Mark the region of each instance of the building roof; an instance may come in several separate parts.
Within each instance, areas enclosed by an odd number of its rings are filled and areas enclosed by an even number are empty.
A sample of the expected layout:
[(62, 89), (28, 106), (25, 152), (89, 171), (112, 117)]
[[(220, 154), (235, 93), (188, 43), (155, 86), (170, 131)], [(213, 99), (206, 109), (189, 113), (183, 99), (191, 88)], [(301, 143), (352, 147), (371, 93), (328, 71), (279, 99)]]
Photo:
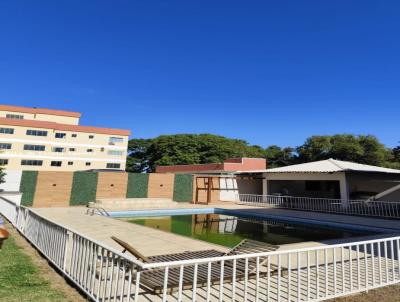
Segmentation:
[(380, 167), (377, 166), (367, 165), (351, 162), (332, 159), (323, 160), (307, 163), (300, 164), (264, 170), (264, 172), (269, 173), (330, 173), (351, 171), (356, 172), (364, 172), (387, 173), (393, 173), (400, 174), (400, 170)]
[(29, 127), (45, 129), (50, 129), (64, 131), (78, 132), (93, 133), (114, 135), (127, 136), (131, 134), (130, 130), (117, 129), (111, 128), (106, 128), (87, 126), (63, 124), (52, 122), (32, 120), (28, 120), (24, 119), (23, 120), (2, 118), (0, 116), (0, 125), (18, 126), (25, 127)]
[(60, 110), (56, 110), (43, 108), (27, 107), (20, 106), (2, 105), (0, 103), (0, 110), (7, 111), (15, 112), (19, 112), (35, 114), (43, 114), (50, 115), (63, 116), (79, 118), (81, 117), (81, 113), (77, 112), (66, 111)]

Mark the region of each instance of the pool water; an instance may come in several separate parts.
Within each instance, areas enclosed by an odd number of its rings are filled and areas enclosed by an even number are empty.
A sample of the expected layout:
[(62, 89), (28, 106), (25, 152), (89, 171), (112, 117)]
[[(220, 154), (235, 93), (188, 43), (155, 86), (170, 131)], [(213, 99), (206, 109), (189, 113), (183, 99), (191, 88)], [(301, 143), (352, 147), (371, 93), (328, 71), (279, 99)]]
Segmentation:
[(317, 241), (353, 237), (363, 235), (362, 233), (358, 232), (320, 227), (290, 224), (269, 220), (265, 220), (251, 219), (225, 215), (215, 214), (197, 214), (193, 215), (183, 215), (152, 217), (130, 218), (124, 218), (125, 221), (161, 230), (228, 247), (233, 247), (244, 239), (251, 239), (277, 245), (287, 244), (308, 241)]

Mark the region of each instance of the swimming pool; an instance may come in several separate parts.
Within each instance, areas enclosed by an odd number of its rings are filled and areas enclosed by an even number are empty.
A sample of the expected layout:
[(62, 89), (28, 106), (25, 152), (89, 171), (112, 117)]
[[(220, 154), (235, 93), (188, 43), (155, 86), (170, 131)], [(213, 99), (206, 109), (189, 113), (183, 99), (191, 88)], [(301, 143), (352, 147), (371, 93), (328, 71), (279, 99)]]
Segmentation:
[(265, 219), (229, 214), (213, 213), (199, 213), (201, 214), (188, 213), (181, 215), (170, 215), (121, 218), (126, 221), (137, 224), (177, 234), (196, 239), (229, 247), (233, 247), (244, 239), (251, 239), (273, 244), (279, 245), (309, 241), (319, 241), (333, 239), (347, 238), (360, 236), (367, 234), (365, 232), (332, 228), (321, 226), (317, 227), (308, 225), (297, 224), (274, 220), (275, 219)]

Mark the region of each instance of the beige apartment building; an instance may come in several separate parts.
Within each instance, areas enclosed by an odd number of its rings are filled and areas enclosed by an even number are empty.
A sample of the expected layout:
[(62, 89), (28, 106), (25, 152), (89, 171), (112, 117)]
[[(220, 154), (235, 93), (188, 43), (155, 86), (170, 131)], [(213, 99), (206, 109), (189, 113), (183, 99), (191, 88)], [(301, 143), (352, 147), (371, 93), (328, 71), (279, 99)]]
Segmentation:
[(129, 130), (83, 126), (79, 125), (81, 114), (77, 112), (3, 105), (0, 105), (0, 165), (9, 170), (34, 170), (57, 171), (81, 171), (95, 169), (110, 169), (125, 170), (128, 140), (130, 134)]

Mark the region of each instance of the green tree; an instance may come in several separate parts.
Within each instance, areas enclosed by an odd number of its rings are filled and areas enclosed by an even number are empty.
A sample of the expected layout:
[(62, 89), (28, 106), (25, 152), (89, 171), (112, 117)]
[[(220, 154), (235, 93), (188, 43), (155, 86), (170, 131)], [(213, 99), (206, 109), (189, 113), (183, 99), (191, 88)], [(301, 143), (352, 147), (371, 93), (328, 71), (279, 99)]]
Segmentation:
[(342, 135), (336, 135), (329, 137), (331, 144), (331, 149), (327, 153), (327, 157), (335, 159), (356, 162), (360, 162), (363, 157), (364, 153), (363, 147), (361, 145), (358, 137), (348, 134)]
[(5, 174), (4, 169), (1, 165), (0, 167), (0, 184), (3, 183), (4, 183), (5, 179)]
[(237, 157), (264, 157), (264, 149), (259, 146), (255, 146), (249, 145), (245, 140), (233, 139), (210, 134), (178, 134), (176, 135), (164, 135), (151, 139), (135, 139), (130, 141), (128, 149), (127, 170), (134, 172), (154, 172), (156, 165), (196, 164), (213, 163), (222, 162), (228, 158)]
[(313, 136), (307, 139), (304, 144), (296, 148), (297, 155), (296, 162), (301, 163), (326, 159), (331, 158), (347, 161), (351, 161), (365, 164), (381, 166), (389, 166), (391, 161), (388, 161), (391, 152), (374, 136), (370, 135), (361, 135), (357, 136), (349, 134), (337, 134), (339, 135), (327, 136)]
[(137, 172), (149, 172), (149, 165), (148, 150), (152, 142), (152, 139), (131, 139), (128, 144), (128, 154), (126, 166), (126, 171)]
[(400, 146), (398, 146), (392, 149), (393, 158), (395, 161), (400, 162)]
[(312, 136), (306, 139), (304, 144), (295, 148), (272, 145), (264, 149), (260, 146), (250, 145), (244, 140), (228, 138), (210, 134), (179, 134), (177, 135), (164, 135), (151, 139), (134, 139), (129, 142), (129, 155), (127, 159), (127, 170), (135, 172), (153, 172), (157, 165), (198, 164), (223, 162), (226, 158), (239, 157), (255, 157), (266, 158), (270, 168), (333, 158), (340, 160), (350, 161), (372, 165), (383, 166), (400, 169), (400, 146), (392, 149), (386, 147), (373, 135), (361, 135), (341, 134), (329, 136)]
[(387, 166), (391, 168), (400, 169), (400, 146), (398, 146), (392, 149), (388, 149), (387, 160), (386, 158)]
[(296, 162), (300, 163), (321, 160), (329, 158), (329, 153), (332, 147), (331, 142), (331, 138), (328, 136), (314, 136), (307, 138), (304, 144), (296, 148), (297, 156)]
[(293, 163), (294, 156), (293, 153), (294, 149), (290, 147), (288, 147), (282, 148), (276, 145), (271, 145), (265, 149), (265, 159), (266, 157), (268, 163), (268, 167), (271, 168), (285, 166), (289, 165)]
[(362, 158), (360, 158), (359, 162), (362, 163), (379, 166), (386, 166), (387, 164), (386, 162), (391, 152), (381, 143), (379, 141), (375, 136), (369, 135), (365, 136), (361, 135), (359, 137), (359, 142), (363, 150), (363, 154)]

